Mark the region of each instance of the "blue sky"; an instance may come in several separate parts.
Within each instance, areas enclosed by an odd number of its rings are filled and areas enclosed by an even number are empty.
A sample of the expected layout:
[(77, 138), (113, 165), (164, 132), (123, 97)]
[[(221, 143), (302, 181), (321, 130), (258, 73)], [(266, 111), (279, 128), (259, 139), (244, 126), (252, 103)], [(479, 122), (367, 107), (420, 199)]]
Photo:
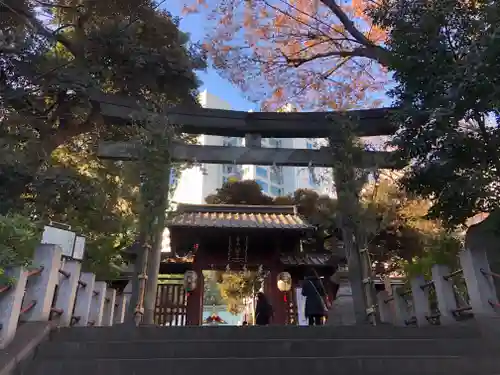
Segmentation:
[[(241, 90), (225, 79), (219, 76), (217, 72), (209, 66), (206, 72), (198, 72), (198, 76), (203, 83), (200, 91), (206, 90), (212, 94), (230, 103), (233, 110), (240, 110), (244, 111), (253, 110), (258, 111), (260, 108), (260, 103), (254, 103), (247, 100)], [(206, 19), (206, 14), (191, 14), (184, 17), (182, 14), (182, 9), (185, 2), (181, 0), (170, 1), (168, 5), (163, 8), (170, 12), (175, 16), (181, 17), (181, 22), (180, 26), (181, 30), (190, 34), (192, 42), (203, 41), (210, 24)], [(382, 100), (382, 106), (391, 106), (392, 100), (384, 93), (382, 92), (375, 97)]]
[[(234, 110), (258, 110), (259, 105), (246, 100), (240, 89), (234, 86), (228, 81), (218, 75), (215, 71), (209, 67), (206, 72), (199, 72), (198, 75), (203, 83), (200, 91), (206, 90), (212, 94), (230, 103)], [(205, 29), (208, 25), (203, 16), (199, 14), (192, 14), (182, 19), (180, 27), (182, 31), (189, 33), (192, 41), (202, 41), (205, 34)], [(165, 9), (177, 16), (182, 16), (183, 1), (170, 1), (168, 5)]]

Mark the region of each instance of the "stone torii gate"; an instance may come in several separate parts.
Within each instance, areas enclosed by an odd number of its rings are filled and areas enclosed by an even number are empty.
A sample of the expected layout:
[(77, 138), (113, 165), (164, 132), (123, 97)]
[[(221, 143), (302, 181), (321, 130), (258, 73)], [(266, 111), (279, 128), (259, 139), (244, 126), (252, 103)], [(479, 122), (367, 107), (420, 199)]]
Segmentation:
[[(341, 174), (336, 168), (330, 148), (308, 149), (261, 148), (261, 137), (292, 138), (327, 138), (335, 140), (337, 130), (340, 122), (348, 119), (356, 124), (354, 132), (357, 137), (381, 136), (394, 134), (397, 128), (388, 120), (393, 108), (381, 108), (365, 110), (355, 110), (342, 113), (334, 112), (249, 112), (213, 109), (176, 107), (165, 111), (165, 126), (179, 126), (179, 132), (190, 134), (200, 134), (235, 137), (245, 137), (245, 147), (205, 146), (173, 143), (169, 151), (172, 161), (222, 164), (329, 167), (334, 169), (334, 175)], [(375, 316), (375, 304), (372, 280), (372, 270), (368, 253), (362, 240), (356, 241), (356, 232), (343, 227), (344, 244), (348, 257), (349, 279), (353, 293), (354, 309), (358, 325), (366, 321), (368, 316)], [(133, 100), (115, 96), (100, 96), (93, 99), (99, 105), (105, 121), (117, 124), (127, 124), (144, 121), (148, 116), (143, 107)], [(131, 161), (138, 160), (141, 146), (130, 142), (104, 142), (99, 145), (98, 156), (105, 159)], [(368, 169), (376, 168), (397, 169), (404, 165), (389, 152), (365, 151), (353, 160), (355, 168)], [(158, 267), (149, 268), (148, 290), (156, 290), (155, 286), (158, 275)], [(344, 194), (340, 199), (345, 200), (344, 204), (355, 208), (359, 204), (353, 196)], [(347, 182), (336, 178), (335, 183), (337, 191), (341, 190)]]

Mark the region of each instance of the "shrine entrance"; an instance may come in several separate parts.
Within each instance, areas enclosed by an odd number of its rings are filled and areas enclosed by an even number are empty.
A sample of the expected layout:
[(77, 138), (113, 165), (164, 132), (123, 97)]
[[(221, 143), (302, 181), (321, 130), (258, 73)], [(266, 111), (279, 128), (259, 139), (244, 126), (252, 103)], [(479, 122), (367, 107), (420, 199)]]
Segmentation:
[(154, 319), (155, 323), (161, 326), (183, 326), (186, 322), (186, 317), (187, 295), (183, 283), (183, 275), (172, 275), (173, 277), (158, 280), (157, 292), (155, 306), (155, 315)]
[[(204, 282), (203, 271), (208, 270), (232, 272), (255, 272), (262, 276), (263, 290), (273, 307), (274, 311), (273, 325), (297, 324), (296, 287), (304, 275), (306, 268), (311, 266), (331, 276), (337, 265), (330, 261), (333, 254), (304, 253), (301, 241), (314, 235), (315, 228), (297, 214), (294, 206), (205, 205), (204, 205), (179, 205), (177, 211), (167, 225), (170, 231), (171, 254), (163, 260), (160, 269), (160, 274), (177, 273), (183, 272), (185, 276), (183, 281), (186, 315), (182, 325), (202, 325)], [(158, 324), (167, 325), (161, 323), (163, 318), (162, 311), (172, 312), (172, 301), (171, 296), (164, 300), (161, 296), (164, 286), (159, 286), (157, 298), (157, 311), (155, 319)], [(287, 275), (288, 288), (278, 288), (278, 280)], [(329, 284), (326, 277), (324, 283)], [(327, 290), (333, 289), (326, 285)]]

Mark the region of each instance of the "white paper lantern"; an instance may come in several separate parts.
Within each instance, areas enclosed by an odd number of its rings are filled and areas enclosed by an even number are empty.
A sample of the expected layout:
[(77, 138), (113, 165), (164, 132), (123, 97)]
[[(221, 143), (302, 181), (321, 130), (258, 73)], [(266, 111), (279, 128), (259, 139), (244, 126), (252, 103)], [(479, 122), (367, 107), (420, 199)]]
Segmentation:
[(191, 292), (195, 290), (197, 285), (197, 279), (198, 277), (195, 271), (189, 270), (191, 271), (187, 271), (184, 275), (184, 287), (187, 292)]
[(227, 182), (232, 183), (238, 182), (241, 181), (241, 177), (239, 173), (235, 172), (228, 175)]
[(282, 272), (278, 275), (277, 280), (277, 285), (278, 289), (282, 292), (287, 292), (291, 290), (292, 284), (292, 279), (290, 273), (286, 272)]

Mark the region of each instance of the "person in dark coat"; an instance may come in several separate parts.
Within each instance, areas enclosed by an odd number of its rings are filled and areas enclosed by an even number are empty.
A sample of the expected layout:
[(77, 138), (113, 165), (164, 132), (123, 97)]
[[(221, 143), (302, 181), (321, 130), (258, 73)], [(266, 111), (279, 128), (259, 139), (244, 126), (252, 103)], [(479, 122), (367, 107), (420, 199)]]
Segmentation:
[(324, 287), (321, 281), (314, 272), (310, 272), (303, 281), (302, 286), (302, 295), (306, 297), (305, 310), (305, 314), (308, 319), (309, 325), (322, 325), (326, 312), (326, 308), (325, 299), (326, 295)]
[(273, 310), (272, 307), (264, 293), (260, 292), (257, 295), (257, 299), (255, 311), (255, 324), (261, 326), (269, 325), (273, 314)]

